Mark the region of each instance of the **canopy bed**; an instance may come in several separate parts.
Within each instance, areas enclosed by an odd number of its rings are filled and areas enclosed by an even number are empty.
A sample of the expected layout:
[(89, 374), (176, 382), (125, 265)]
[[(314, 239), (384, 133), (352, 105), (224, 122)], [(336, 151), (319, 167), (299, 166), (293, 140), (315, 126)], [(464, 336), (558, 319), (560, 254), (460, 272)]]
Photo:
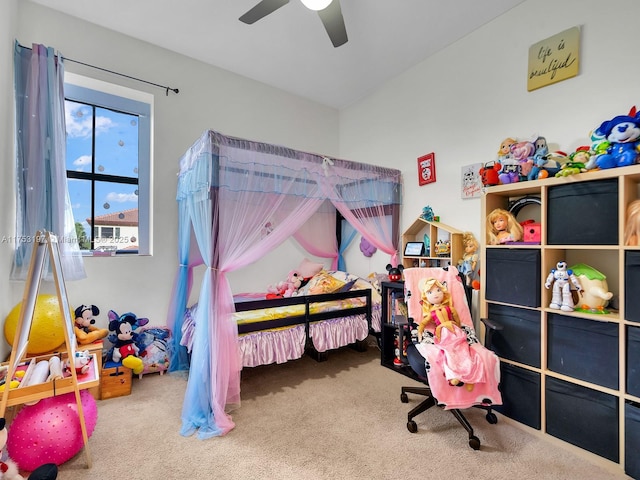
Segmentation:
[[(167, 324), (173, 329), (175, 351), (170, 371), (190, 370), (182, 413), (182, 436), (197, 432), (200, 439), (226, 434), (235, 425), (226, 411), (240, 404), (240, 373), (243, 363), (239, 342), (239, 327), (234, 318), (237, 307), (226, 274), (253, 263), (292, 236), (311, 254), (332, 258), (332, 268), (337, 267), (340, 250), (334, 235), (332, 245), (318, 244), (319, 234), (331, 212), (337, 210), (371, 245), (390, 255), (392, 264), (397, 264), (398, 224), (402, 185), (401, 171), (307, 153), (284, 147), (226, 136), (209, 129), (186, 151), (180, 161), (177, 198), (179, 211), (178, 225), (179, 261)], [(199, 292), (197, 307), (193, 312), (193, 329), (190, 335), (191, 356), (182, 344), (182, 332), (192, 281), (192, 268), (201, 264), (206, 267)], [(364, 301), (364, 314), (367, 328), (371, 321), (371, 300)], [(301, 323), (305, 329), (330, 320), (319, 322), (309, 317)], [(354, 293), (352, 299), (364, 295)]]

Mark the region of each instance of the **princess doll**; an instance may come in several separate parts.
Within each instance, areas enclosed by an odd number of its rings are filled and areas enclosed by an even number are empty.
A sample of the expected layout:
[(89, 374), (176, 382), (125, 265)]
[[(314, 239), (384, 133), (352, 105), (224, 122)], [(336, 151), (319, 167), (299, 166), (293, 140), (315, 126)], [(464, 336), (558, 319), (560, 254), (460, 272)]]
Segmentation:
[(511, 212), (503, 209), (497, 208), (490, 213), (487, 218), (487, 226), (488, 244), (493, 245), (503, 244), (509, 242), (514, 242), (521, 241), (523, 237), (523, 228), (518, 222)]
[(627, 212), (626, 225), (624, 239), (624, 244), (628, 246), (636, 246), (640, 245), (640, 200), (635, 200), (628, 205)]
[(433, 332), (433, 345), (443, 353), (438, 357), (447, 380), (451, 386), (464, 385), (470, 391), (474, 389), (474, 384), (485, 381), (484, 371), (481, 360), (473, 350), (469, 348), (465, 331), (461, 327), (460, 317), (452, 304), (451, 295), (446, 284), (441, 282), (434, 278), (428, 278), (420, 281), (421, 302), (423, 317), (418, 327), (418, 337), (421, 342), (425, 329), (430, 328), (431, 324), (435, 325)]
[(478, 256), (479, 243), (472, 232), (464, 232), (463, 235), (462, 240), (464, 251), (463, 257), (458, 262), (458, 271), (465, 276), (465, 281), (467, 286), (471, 285), (472, 278), (476, 271)]

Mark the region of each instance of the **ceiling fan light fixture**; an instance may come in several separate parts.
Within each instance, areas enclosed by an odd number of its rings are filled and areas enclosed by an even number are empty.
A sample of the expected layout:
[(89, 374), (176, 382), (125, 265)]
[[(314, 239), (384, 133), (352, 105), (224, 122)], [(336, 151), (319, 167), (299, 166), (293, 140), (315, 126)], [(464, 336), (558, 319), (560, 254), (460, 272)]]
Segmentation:
[(333, 0), (301, 0), (304, 6), (311, 10), (318, 11), (322, 10), (326, 8), (330, 5)]

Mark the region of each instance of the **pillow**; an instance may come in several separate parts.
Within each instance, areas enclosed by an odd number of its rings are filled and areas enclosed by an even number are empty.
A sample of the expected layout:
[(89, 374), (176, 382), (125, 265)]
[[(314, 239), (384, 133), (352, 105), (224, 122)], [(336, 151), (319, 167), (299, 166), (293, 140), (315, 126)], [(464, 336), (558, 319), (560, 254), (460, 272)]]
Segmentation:
[(305, 287), (306, 291), (310, 294), (333, 293), (342, 288), (346, 283), (335, 278), (329, 272), (321, 271), (310, 280)]
[(312, 277), (322, 271), (324, 267), (322, 264), (312, 262), (308, 259), (304, 258), (297, 269), (297, 271), (304, 279), (308, 279)]

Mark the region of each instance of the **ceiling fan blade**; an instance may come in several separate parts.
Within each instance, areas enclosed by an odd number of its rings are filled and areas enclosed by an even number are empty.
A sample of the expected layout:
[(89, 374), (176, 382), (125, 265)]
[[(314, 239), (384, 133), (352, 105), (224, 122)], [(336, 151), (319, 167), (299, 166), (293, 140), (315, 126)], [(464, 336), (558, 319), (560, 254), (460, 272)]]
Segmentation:
[(270, 14), (290, 2), (287, 0), (261, 0), (258, 4), (241, 16), (239, 20), (247, 24), (252, 24)]
[(335, 47), (339, 47), (348, 41), (348, 39), (340, 4), (339, 0), (333, 0), (329, 6), (322, 10), (318, 11), (318, 13), (331, 40), (334, 46)]

